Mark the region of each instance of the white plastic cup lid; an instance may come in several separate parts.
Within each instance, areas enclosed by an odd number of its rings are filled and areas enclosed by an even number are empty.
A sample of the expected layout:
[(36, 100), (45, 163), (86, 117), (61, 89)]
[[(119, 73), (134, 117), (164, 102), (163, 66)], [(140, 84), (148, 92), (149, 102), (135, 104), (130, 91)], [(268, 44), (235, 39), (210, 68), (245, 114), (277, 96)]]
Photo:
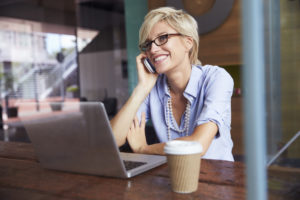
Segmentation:
[(202, 151), (202, 146), (199, 142), (193, 141), (186, 141), (178, 140), (174, 140), (166, 143), (164, 148), (164, 152), (167, 154), (181, 155), (194, 154), (201, 153)]

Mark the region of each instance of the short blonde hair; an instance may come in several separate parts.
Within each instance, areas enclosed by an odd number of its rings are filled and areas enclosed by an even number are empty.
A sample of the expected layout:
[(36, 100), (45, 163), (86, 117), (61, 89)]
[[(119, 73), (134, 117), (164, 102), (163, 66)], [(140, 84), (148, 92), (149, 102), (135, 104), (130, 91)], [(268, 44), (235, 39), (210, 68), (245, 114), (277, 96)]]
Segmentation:
[(169, 7), (162, 7), (150, 11), (145, 17), (142, 25), (139, 32), (139, 45), (144, 43), (147, 39), (152, 28), (157, 22), (165, 22), (169, 25), (179, 33), (186, 36), (193, 38), (193, 46), (189, 53), (189, 57), (191, 64), (201, 64), (198, 58), (199, 38), (198, 30), (198, 26), (196, 20), (191, 16), (182, 10), (177, 10), (173, 8)]

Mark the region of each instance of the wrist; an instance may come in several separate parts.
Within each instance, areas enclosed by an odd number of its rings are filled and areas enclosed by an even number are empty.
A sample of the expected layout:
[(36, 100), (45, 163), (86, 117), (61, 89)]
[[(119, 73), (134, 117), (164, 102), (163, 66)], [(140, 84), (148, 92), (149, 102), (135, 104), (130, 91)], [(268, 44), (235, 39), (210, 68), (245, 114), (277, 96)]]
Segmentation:
[(143, 99), (147, 97), (146, 96), (150, 93), (151, 89), (150, 89), (146, 86), (142, 84), (138, 84), (135, 88), (133, 92), (134, 95), (137, 95), (142, 97)]
[(136, 153), (146, 154), (144, 153), (148, 152), (146, 150), (148, 145), (143, 145), (145, 146), (141, 146), (140, 149), (139, 147)]

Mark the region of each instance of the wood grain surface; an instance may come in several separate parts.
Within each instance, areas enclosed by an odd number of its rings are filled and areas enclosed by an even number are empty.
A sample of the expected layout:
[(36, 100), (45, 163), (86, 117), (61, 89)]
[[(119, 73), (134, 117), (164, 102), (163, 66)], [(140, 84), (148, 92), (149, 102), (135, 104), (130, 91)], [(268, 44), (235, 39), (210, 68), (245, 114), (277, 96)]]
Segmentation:
[[(167, 164), (165, 164), (135, 177), (128, 179), (121, 179), (72, 173), (46, 169), (42, 168), (36, 157), (33, 147), (30, 143), (4, 142), (0, 141), (0, 199), (10, 200), (27, 199), (56, 199), (60, 200), (75, 199), (81, 200), (92, 199), (173, 199), (228, 199), (232, 200), (237, 199), (241, 200), (246, 198), (245, 173), (245, 165), (241, 162), (230, 162), (226, 161), (202, 159), (201, 166), (198, 189), (196, 192), (189, 194), (179, 194), (172, 192), (168, 172)], [(299, 171), (290, 170), (286, 171), (286, 168), (274, 168), (269, 169), (270, 199), (284, 199), (286, 196), (293, 200), (299, 193), (299, 182), (297, 183), (299, 179)]]

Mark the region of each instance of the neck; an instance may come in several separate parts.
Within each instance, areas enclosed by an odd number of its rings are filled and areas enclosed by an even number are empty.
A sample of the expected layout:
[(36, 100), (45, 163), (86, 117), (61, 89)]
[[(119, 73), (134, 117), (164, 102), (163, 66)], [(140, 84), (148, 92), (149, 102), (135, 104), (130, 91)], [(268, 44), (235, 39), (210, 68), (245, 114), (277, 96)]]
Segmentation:
[(191, 66), (190, 64), (183, 67), (182, 66), (182, 70), (180, 70), (167, 74), (168, 84), (171, 92), (174, 94), (178, 95), (183, 94), (184, 91), (187, 85), (190, 78), (191, 72)]

